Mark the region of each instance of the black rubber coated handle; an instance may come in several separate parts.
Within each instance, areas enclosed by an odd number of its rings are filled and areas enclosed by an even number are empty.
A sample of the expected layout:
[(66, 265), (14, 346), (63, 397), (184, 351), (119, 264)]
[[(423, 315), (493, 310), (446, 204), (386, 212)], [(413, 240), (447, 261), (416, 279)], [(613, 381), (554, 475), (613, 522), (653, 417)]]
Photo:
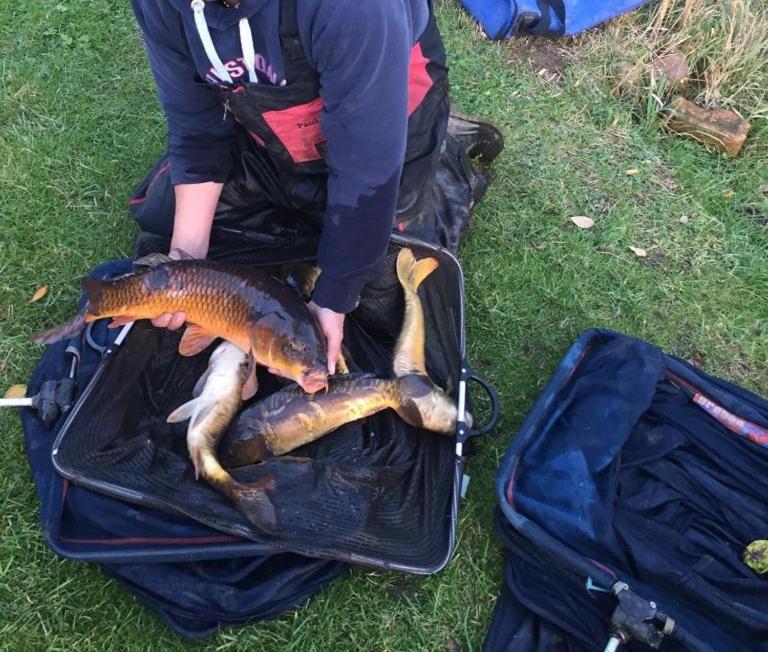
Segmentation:
[(462, 365), (462, 371), (460, 379), (467, 383), (467, 392), (469, 392), (469, 382), (473, 381), (480, 385), (487, 395), (491, 404), (491, 414), (486, 423), (479, 427), (468, 428), (464, 422), (457, 423), (457, 440), (463, 442), (473, 437), (482, 436), (491, 432), (496, 426), (498, 422), (500, 414), (500, 409), (498, 395), (495, 389), (490, 382), (478, 374), (464, 361)]
[(469, 437), (482, 436), (488, 434), (497, 426), (500, 415), (500, 409), (498, 395), (495, 389), (491, 383), (481, 376), (472, 371), (468, 368), (470, 374), (466, 380), (474, 381), (480, 385), (486, 393), (491, 403), (491, 414), (487, 422), (479, 428), (472, 428), (469, 433)]

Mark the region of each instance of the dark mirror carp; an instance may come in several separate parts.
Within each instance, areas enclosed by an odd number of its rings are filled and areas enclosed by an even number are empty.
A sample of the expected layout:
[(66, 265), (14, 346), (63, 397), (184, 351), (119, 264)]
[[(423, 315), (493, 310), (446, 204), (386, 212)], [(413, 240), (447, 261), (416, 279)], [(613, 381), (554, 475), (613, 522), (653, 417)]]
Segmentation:
[(328, 391), (309, 396), (294, 386), (287, 387), (243, 410), (223, 439), (219, 449), (219, 458), (224, 467), (235, 467), (254, 463), (271, 456), (281, 455), (323, 436), (345, 424), (371, 415), (385, 409), (393, 409), (408, 424), (439, 433), (454, 434), (457, 417), (457, 408), (454, 401), (428, 377), (425, 364), (425, 325), (422, 305), (417, 293), (418, 287), (438, 266), (437, 259), (427, 258), (416, 261), (411, 249), (401, 249), (397, 259), (397, 274), (405, 295), (405, 311), (403, 325), (394, 351), (393, 368), (395, 379), (382, 379), (366, 374), (330, 377)]
[(306, 392), (313, 393), (327, 387), (327, 361), (325, 340), (314, 317), (296, 292), (277, 279), (258, 269), (248, 269), (205, 260), (170, 260), (165, 261), (113, 280), (84, 278), (82, 284), (87, 301), (83, 310), (69, 322), (38, 334), (33, 338), (36, 343), (49, 343), (73, 336), (91, 321), (111, 317), (113, 327), (141, 319), (152, 319), (164, 313), (182, 311), (187, 315), (187, 326), (179, 345), (179, 352), (186, 356), (198, 354), (218, 338), (226, 339), (249, 356), (248, 377), (243, 389), (243, 397), (247, 398), (256, 393), (255, 365), (260, 364), (295, 382)]

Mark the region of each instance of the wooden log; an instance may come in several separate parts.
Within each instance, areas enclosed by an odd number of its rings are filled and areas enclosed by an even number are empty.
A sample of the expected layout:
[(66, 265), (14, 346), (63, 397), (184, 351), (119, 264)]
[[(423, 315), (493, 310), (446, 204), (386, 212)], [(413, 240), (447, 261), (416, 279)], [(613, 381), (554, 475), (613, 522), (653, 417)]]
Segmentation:
[(711, 145), (732, 156), (737, 156), (745, 140), (750, 127), (750, 123), (731, 110), (717, 109), (706, 109), (698, 106), (681, 96), (676, 96), (671, 100), (669, 112), (666, 123), (668, 128), (673, 131), (707, 144)]

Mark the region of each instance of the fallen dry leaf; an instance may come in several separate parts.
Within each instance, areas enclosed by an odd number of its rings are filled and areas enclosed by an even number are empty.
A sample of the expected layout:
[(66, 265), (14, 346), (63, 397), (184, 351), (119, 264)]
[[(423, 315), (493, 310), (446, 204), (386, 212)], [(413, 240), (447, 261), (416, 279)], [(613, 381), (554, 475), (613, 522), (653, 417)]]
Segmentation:
[(635, 168), (631, 168), (626, 170), (625, 174), (628, 176), (634, 176), (638, 174), (639, 173), (639, 169)]
[(594, 220), (586, 216), (574, 216), (569, 218), (571, 222), (581, 229), (589, 229), (593, 227), (595, 223)]
[(679, 218), (679, 222), (683, 224), (687, 224), (689, 222), (689, 218), (687, 215), (683, 215)]
[(637, 247), (631, 246), (629, 246), (629, 249), (638, 257), (643, 257), (641, 258), (647, 257), (647, 252), (645, 249)]
[(17, 384), (9, 387), (4, 394), (3, 398), (22, 398), (26, 396), (27, 389), (27, 385), (23, 384)]
[(726, 199), (730, 199), (734, 197), (735, 196), (735, 192), (733, 189), (729, 188), (723, 191), (723, 197)]
[(30, 303), (38, 301), (46, 295), (48, 291), (48, 285), (43, 285), (37, 289), (30, 300)]

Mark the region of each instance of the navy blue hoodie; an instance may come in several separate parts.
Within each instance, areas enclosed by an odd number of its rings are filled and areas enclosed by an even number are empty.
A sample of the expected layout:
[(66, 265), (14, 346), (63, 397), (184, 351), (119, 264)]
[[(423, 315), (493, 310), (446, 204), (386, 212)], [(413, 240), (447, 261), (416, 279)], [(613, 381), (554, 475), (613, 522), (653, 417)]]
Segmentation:
[[(408, 68), (411, 49), (428, 23), (427, 0), (297, 0), (299, 35), (308, 60), (318, 73), (324, 107), (320, 125), (326, 140), (326, 160), (329, 170), (325, 224), (318, 252), (318, 264), (323, 270), (313, 297), (318, 304), (345, 313), (353, 307), (362, 287), (382, 261), (393, 222), (406, 142), (408, 114)], [(189, 0), (132, 0), (168, 124), (168, 144), (172, 183), (224, 182), (228, 176), (236, 122), (225, 113), (210, 84), (220, 84), (196, 30)], [(235, 82), (246, 76), (237, 22), (248, 16), (256, 52), (255, 65), (261, 83), (279, 84), (284, 77), (278, 30), (279, 0), (243, 0), (232, 10), (217, 3), (206, 3), (205, 15), (216, 51)]]

